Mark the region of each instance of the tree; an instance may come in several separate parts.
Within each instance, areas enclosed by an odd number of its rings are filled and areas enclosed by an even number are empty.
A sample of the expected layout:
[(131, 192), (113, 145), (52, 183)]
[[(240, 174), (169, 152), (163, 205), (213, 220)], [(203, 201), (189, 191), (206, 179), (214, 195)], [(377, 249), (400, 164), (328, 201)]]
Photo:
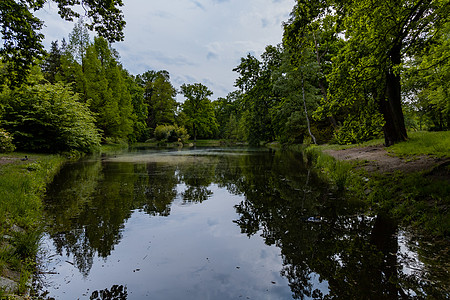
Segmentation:
[(241, 58), (241, 62), (233, 71), (239, 72), (239, 76), (234, 85), (239, 88), (244, 95), (243, 105), (246, 112), (243, 116), (248, 129), (247, 141), (252, 145), (258, 146), (261, 141), (269, 142), (275, 139), (275, 135), (270, 113), (273, 107), (280, 101), (279, 96), (273, 89), (273, 73), (280, 67), (281, 61), (281, 51), (280, 47), (271, 46), (267, 46), (262, 56), (261, 62), (249, 53), (246, 58)]
[(293, 11), (291, 19), (285, 27), (285, 41), (290, 43), (291, 48), (305, 47), (298, 42), (303, 41), (305, 37), (313, 40), (312, 47), (316, 48), (317, 62), (321, 64), (324, 46), (328, 46), (326, 36), (341, 40), (339, 50), (330, 60), (332, 69), (325, 73), (329, 92), (323, 96), (324, 100), (318, 112), (323, 116), (346, 115), (343, 128), (350, 131), (368, 126), (368, 131), (360, 133), (371, 136), (377, 131), (373, 128), (383, 124), (385, 143), (388, 146), (407, 138), (402, 106), (401, 77), (403, 64), (422, 48), (437, 38), (436, 34), (448, 20), (450, 5), (447, 1), (426, 0), (422, 1), (391, 0), (387, 1), (364, 1), (360, 0), (342, 1), (315, 1), (299, 0)]
[[(42, 42), (44, 36), (39, 32), (44, 23), (32, 14), (42, 8), (48, 0), (2, 0), (0, 3), (0, 23), (3, 46), (0, 50), (0, 54), (6, 64), (7, 62), (10, 81), (13, 86), (17, 86), (23, 83), (32, 66), (35, 62), (35, 58), (41, 57), (44, 53)], [(61, 17), (66, 20), (71, 21), (82, 16), (72, 8), (81, 5), (84, 9), (86, 18), (92, 21), (86, 25), (91, 30), (95, 30), (99, 35), (104, 37), (110, 42), (123, 40), (123, 29), (125, 25), (124, 17), (119, 7), (123, 6), (122, 0), (96, 1), (98, 0), (52, 0), (58, 4), (58, 12)]]
[(56, 81), (57, 76), (61, 73), (61, 58), (62, 54), (61, 50), (58, 45), (58, 41), (54, 41), (51, 43), (51, 47), (50, 51), (45, 58), (41, 66), (42, 72), (46, 80), (47, 80), (51, 83), (55, 83)]
[(85, 100), (89, 105), (90, 109), (97, 115), (97, 126), (102, 130), (105, 137), (116, 139), (126, 139), (128, 135), (132, 133), (132, 117), (133, 107), (130, 93), (127, 88), (123, 74), (123, 70), (121, 66), (117, 61), (113, 50), (105, 39), (99, 37), (87, 48), (83, 64), (85, 83)]
[(450, 130), (450, 64), (448, 59), (450, 56), (450, 41), (449, 37), (450, 31), (450, 22), (447, 22), (440, 30), (436, 30), (435, 34), (436, 38), (434, 42), (428, 44), (405, 64), (406, 71), (403, 80), (405, 86), (404, 93), (409, 105), (413, 107), (414, 112), (418, 115), (419, 128), (425, 125), (432, 130)]
[(148, 107), (147, 124), (149, 129), (154, 130), (159, 125), (164, 125), (173, 124), (175, 121), (175, 114), (177, 106), (178, 105), (175, 98), (176, 94), (176, 90), (170, 82), (170, 76), (168, 72), (164, 70), (158, 71), (149, 70), (141, 75), (138, 75), (136, 79), (138, 83), (144, 90), (144, 101)]
[(78, 62), (81, 66), (83, 63), (83, 59), (86, 53), (87, 48), (91, 43), (87, 26), (81, 18), (77, 23), (76, 22), (72, 31), (69, 35), (69, 44), (67, 45), (67, 49), (72, 55), (76, 62)]
[(186, 99), (182, 106), (183, 111), (187, 118), (187, 124), (192, 130), (195, 142), (199, 131), (204, 136), (211, 135), (217, 131), (217, 122), (214, 114), (214, 110), (211, 101), (207, 98), (214, 94), (207, 87), (200, 83), (193, 84), (183, 84), (181, 87), (181, 92)]
[(131, 100), (133, 108), (133, 116), (132, 114), (133, 122), (133, 134), (128, 138), (132, 142), (141, 141), (145, 141), (148, 137), (147, 126), (146, 122), (148, 113), (148, 105), (144, 101), (144, 90), (137, 82), (134, 76), (130, 75), (125, 69), (122, 69), (123, 76), (127, 85), (127, 88), (131, 96)]
[(213, 102), (215, 114), (219, 129), (219, 137), (224, 138), (230, 140), (244, 140), (242, 135), (239, 129), (238, 122), (241, 116), (242, 93), (239, 91), (230, 92), (225, 98), (219, 98)]
[[(435, 30), (441, 27), (450, 14), (450, 6), (448, 1), (435, 1), (431, 0), (417, 1), (396, 0), (372, 2), (356, 0), (348, 2), (337, 1), (339, 13), (343, 13), (342, 22), (347, 41), (335, 61), (339, 63), (339, 68), (334, 68), (331, 77), (331, 97), (342, 97), (344, 93), (349, 101), (356, 101), (362, 104), (361, 91), (355, 86), (360, 85), (367, 87), (370, 82), (370, 89), (363, 91), (373, 99), (374, 104), (382, 115), (385, 123), (384, 127), (385, 145), (389, 146), (397, 142), (406, 140), (407, 136), (402, 108), (401, 85), (401, 67), (406, 57), (410, 56), (428, 42), (433, 39)], [(347, 72), (346, 77), (342, 73), (343, 69)]]

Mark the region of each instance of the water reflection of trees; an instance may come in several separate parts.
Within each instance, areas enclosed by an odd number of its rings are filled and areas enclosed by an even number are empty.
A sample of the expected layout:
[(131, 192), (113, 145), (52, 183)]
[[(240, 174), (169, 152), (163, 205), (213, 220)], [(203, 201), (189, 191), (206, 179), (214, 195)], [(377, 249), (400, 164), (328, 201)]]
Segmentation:
[[(266, 244), (280, 247), (283, 259), (281, 274), (287, 278), (294, 298), (333, 299), (388, 299), (407, 298), (413, 289), (418, 295), (431, 294), (436, 297), (445, 296), (445, 291), (438, 292), (427, 281), (404, 273), (399, 265), (398, 256), (397, 226), (382, 214), (372, 217), (363, 216), (360, 203), (348, 201), (337, 196), (315, 174), (304, 167), (302, 157), (297, 153), (264, 151), (248, 154), (200, 157), (195, 163), (151, 163), (141, 164), (92, 162), (70, 165), (62, 171), (48, 191), (47, 210), (49, 231), (58, 252), (73, 255), (75, 264), (86, 277), (90, 272), (94, 256), (107, 257), (120, 241), (123, 224), (137, 208), (152, 216), (169, 216), (172, 203), (178, 196), (186, 203), (201, 203), (212, 195), (211, 184), (216, 184), (234, 194), (244, 196), (244, 200), (234, 207), (240, 218), (234, 221), (245, 235), (261, 234)], [(178, 186), (184, 186), (184, 191), (177, 192)]]
[(214, 193), (209, 188), (214, 179), (215, 172), (215, 168), (217, 165), (217, 159), (210, 157), (206, 158), (197, 158), (194, 163), (178, 165), (179, 177), (180, 182), (186, 183), (186, 189), (181, 194), (182, 198), (185, 203), (201, 203), (209, 198)]
[[(337, 197), (312, 173), (302, 168), (302, 159), (293, 154), (289, 157), (277, 153), (259, 161), (255, 156), (245, 157), (248, 162), (242, 164), (253, 168), (243, 168), (241, 178), (245, 178), (234, 191), (245, 196), (245, 200), (235, 206), (240, 218), (234, 221), (241, 227), (241, 231), (248, 235), (260, 234), (268, 245), (276, 245), (280, 247), (283, 259), (283, 268), (280, 273), (287, 278), (294, 298), (299, 299), (311, 298), (316, 299), (407, 299), (429, 295), (436, 295), (436, 289), (430, 290), (430, 285), (424, 285), (423, 281), (405, 273), (398, 258), (397, 224), (384, 214), (379, 212), (375, 217), (363, 216), (360, 204)], [(437, 298), (445, 298), (445, 294), (440, 294)]]

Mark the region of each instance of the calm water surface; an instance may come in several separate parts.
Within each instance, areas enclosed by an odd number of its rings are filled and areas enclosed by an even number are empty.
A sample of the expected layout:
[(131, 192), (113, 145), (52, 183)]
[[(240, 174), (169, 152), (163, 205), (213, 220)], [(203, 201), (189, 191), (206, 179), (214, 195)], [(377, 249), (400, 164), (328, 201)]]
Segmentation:
[(137, 149), (124, 154), (67, 164), (47, 190), (46, 209), (47, 230), (43, 242), (42, 275), (38, 280), (48, 297), (59, 299), (332, 299), (393, 299), (431, 294), (448, 297), (448, 286), (430, 283), (437, 277), (420, 259), (417, 249), (419, 242), (407, 232), (400, 230), (393, 221), (381, 215), (365, 214), (361, 203), (344, 199), (332, 190), (304, 165), (302, 157), (295, 153), (266, 150), (218, 149), (160, 151)]

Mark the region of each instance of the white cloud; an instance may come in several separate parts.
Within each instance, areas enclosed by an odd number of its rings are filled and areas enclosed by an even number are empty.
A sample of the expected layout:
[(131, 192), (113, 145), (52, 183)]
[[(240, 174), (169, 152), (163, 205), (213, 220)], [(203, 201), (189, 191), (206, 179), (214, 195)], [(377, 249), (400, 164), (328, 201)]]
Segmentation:
[[(226, 96), (227, 93), (234, 90), (233, 84), (237, 76), (232, 70), (247, 53), (261, 54), (266, 46), (280, 43), (282, 36), (282, 22), (287, 20), (294, 4), (295, 0), (129, 0), (125, 0), (123, 10), (127, 24), (125, 31), (125, 40), (113, 46), (119, 51), (124, 67), (133, 74), (139, 74), (151, 69), (169, 71), (172, 81), (177, 88), (183, 83), (201, 82), (206, 85), (214, 92), (213, 99)], [(51, 41), (67, 37), (73, 27), (72, 23), (62, 21), (57, 14), (54, 5), (46, 5), (46, 10), (39, 12), (39, 17), (43, 18), (47, 26), (43, 32), (46, 36), (46, 46), (49, 47)]]

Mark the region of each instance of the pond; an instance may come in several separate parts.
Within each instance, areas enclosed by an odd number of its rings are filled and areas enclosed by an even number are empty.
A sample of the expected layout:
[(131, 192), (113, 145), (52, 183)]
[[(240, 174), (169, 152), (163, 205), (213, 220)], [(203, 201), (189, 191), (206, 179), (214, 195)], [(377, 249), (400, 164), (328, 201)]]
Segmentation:
[(440, 273), (430, 269), (426, 262), (427, 252), (419, 238), (400, 228), (383, 214), (366, 213), (362, 202), (343, 198), (305, 165), (301, 154), (282, 151), (217, 148), (157, 151), (150, 149), (134, 149), (125, 153), (67, 164), (48, 188), (45, 203), (46, 232), (42, 241), (41, 274), (37, 280), (43, 297), (59, 299), (355, 299), (390, 299), (420, 297), (425, 295), (448, 296), (448, 285), (437, 284)]

